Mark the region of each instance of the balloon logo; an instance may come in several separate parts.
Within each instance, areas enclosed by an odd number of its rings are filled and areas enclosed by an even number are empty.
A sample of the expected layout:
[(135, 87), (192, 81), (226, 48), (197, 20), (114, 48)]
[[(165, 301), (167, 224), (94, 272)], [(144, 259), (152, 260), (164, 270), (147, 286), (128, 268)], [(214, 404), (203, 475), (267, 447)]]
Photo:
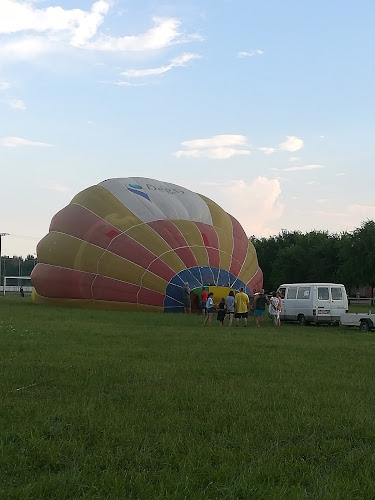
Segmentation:
[(53, 217), (48, 234), (38, 244), (38, 263), (33, 270), (32, 279), (35, 288), (34, 303), (57, 304), (110, 309), (177, 312), (183, 311), (182, 290), (185, 282), (189, 282), (190, 288), (198, 293), (204, 285), (223, 296), (229, 286), (234, 289), (245, 288), (247, 293), (262, 286), (263, 278), (258, 263), (255, 250), (238, 221), (210, 199), (179, 186), (157, 180), (138, 178), (108, 179), (77, 194), (70, 203)]

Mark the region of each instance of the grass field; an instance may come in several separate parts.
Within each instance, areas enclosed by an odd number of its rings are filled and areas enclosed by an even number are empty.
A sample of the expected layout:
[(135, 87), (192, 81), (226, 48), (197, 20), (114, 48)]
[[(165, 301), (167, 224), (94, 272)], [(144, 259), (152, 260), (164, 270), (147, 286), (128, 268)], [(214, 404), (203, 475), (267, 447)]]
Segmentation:
[(0, 297), (1, 397), (0, 424), (0, 499), (7, 499), (293, 499), (373, 499), (375, 495), (375, 377), (374, 363), (375, 334), (336, 327), (302, 327), (284, 324), (276, 331), (267, 320), (264, 329), (256, 329), (251, 321), (248, 328), (219, 328), (216, 323), (210, 328), (202, 328), (202, 317), (191, 315), (111, 312), (42, 307), (32, 305), (29, 297)]

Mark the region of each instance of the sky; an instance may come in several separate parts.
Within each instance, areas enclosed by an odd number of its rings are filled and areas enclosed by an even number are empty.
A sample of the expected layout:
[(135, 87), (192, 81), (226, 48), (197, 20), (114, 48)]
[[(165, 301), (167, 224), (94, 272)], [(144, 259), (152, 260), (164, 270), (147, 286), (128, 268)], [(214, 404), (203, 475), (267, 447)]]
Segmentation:
[(322, 230), (334, 233), (353, 230), (366, 220), (375, 218), (373, 151), (375, 106), (374, 29), (375, 3), (368, 0), (178, 0), (167, 2), (151, 0), (56, 0), (0, 0), (0, 176), (1, 196), (0, 233), (10, 233), (2, 239), (2, 255), (35, 255), (37, 242), (48, 232), (51, 218), (79, 192), (108, 178), (147, 177), (180, 185), (210, 198), (239, 220), (248, 236), (265, 237), (278, 234), (282, 230)]

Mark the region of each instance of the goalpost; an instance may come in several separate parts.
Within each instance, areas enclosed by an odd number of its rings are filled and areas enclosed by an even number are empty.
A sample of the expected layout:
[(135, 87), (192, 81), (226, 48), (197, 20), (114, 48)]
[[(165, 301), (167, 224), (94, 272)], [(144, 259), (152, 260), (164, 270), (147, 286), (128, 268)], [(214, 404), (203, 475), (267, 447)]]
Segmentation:
[[(6, 295), (6, 292), (20, 292), (20, 287), (23, 286), (25, 292), (31, 292), (33, 288), (32, 285), (30, 276), (3, 276), (3, 295)], [(9, 284), (7, 286), (7, 280), (17, 280), (17, 284), (13, 285)], [(29, 284), (25, 284), (24, 281), (29, 282)]]

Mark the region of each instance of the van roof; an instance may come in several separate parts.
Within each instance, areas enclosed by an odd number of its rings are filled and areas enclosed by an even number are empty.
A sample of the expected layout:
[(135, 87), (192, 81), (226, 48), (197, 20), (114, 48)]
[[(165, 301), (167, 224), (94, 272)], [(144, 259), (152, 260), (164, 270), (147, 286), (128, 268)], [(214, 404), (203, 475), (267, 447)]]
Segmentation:
[(293, 286), (335, 286), (344, 287), (344, 285), (343, 284), (333, 283), (288, 283), (286, 284), (282, 284), (278, 287)]

